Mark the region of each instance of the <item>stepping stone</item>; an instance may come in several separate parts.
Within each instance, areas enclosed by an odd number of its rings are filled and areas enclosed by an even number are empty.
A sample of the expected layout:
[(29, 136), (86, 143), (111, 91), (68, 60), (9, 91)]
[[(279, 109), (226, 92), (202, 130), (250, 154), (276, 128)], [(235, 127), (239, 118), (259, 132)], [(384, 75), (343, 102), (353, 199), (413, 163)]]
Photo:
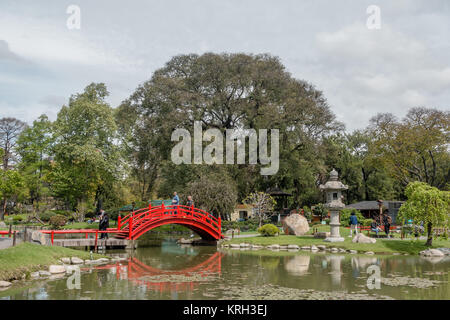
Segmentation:
[(77, 264), (83, 264), (84, 262), (83, 260), (77, 257), (72, 257), (71, 259), (71, 263), (76, 265)]
[(366, 251), (368, 252), (365, 252), (365, 254), (370, 255), (374, 255), (374, 252), (370, 251)]
[(51, 275), (51, 273), (47, 271), (41, 270), (40, 269), (39, 274), (41, 277), (47, 277)]
[(299, 246), (294, 244), (291, 244), (287, 246), (287, 249), (295, 250), (299, 250), (300, 248)]
[(0, 288), (4, 288), (8, 287), (12, 285), (12, 283), (7, 281), (0, 281)]
[(51, 274), (55, 274), (64, 273), (66, 272), (65, 267), (62, 265), (50, 265), (49, 267), (49, 271)]

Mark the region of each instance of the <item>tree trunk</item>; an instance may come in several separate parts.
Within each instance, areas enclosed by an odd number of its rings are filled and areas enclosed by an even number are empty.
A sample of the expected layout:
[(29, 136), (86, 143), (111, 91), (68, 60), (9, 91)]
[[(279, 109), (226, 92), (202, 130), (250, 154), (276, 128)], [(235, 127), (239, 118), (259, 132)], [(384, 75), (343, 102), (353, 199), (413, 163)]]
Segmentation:
[(2, 212), (0, 214), (0, 220), (3, 221), (4, 221), (4, 218), (6, 213), (6, 209), (7, 203), (6, 199), (4, 199), (2, 207)]
[(428, 246), (432, 246), (432, 224), (430, 221), (427, 225), (427, 241), (425, 245)]

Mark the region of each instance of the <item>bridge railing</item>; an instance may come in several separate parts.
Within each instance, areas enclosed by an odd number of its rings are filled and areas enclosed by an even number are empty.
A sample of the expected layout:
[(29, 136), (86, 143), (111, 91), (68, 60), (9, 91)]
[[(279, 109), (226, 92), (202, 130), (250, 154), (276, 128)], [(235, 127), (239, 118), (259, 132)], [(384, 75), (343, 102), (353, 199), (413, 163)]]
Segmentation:
[(209, 213), (201, 209), (192, 206), (178, 205), (174, 205), (166, 206), (163, 204), (159, 206), (151, 206), (134, 211), (122, 218), (119, 215), (117, 230), (124, 230), (128, 228), (131, 236), (134, 223), (147, 222), (151, 220), (174, 217), (178, 218), (182, 217), (187, 219), (191, 219), (203, 222), (210, 225), (220, 233), (221, 231), (221, 219), (215, 217)]

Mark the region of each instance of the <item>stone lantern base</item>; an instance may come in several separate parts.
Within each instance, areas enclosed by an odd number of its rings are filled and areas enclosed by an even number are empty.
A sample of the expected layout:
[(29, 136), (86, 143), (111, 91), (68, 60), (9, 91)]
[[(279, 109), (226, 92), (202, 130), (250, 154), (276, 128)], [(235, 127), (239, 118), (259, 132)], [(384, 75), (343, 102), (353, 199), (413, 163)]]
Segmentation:
[(342, 242), (346, 240), (342, 237), (329, 237), (325, 239), (322, 241), (329, 242)]
[(330, 236), (323, 240), (326, 242), (343, 242), (344, 238), (340, 236), (340, 232), (339, 228), (340, 228), (339, 216), (339, 212), (337, 208), (332, 208), (331, 212), (330, 213)]

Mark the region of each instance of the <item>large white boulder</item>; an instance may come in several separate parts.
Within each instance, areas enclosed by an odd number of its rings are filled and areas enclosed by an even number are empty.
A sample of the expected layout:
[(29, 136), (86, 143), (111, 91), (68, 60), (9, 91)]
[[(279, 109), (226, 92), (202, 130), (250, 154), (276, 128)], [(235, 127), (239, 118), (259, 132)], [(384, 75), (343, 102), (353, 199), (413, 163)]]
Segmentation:
[(309, 225), (307, 219), (303, 216), (299, 214), (292, 214), (290, 215), (284, 219), (283, 224), (283, 229), (285, 230), (286, 234), (299, 236), (302, 235), (306, 234), (309, 230)]
[(0, 281), (0, 288), (4, 288), (8, 287), (12, 285), (12, 283), (7, 281)]
[(372, 238), (366, 236), (361, 233), (359, 233), (353, 238), (352, 242), (355, 243), (376, 243), (376, 239)]
[(423, 251), (422, 252), (421, 250), (420, 255), (427, 257), (443, 257), (445, 255), (442, 251), (435, 249), (428, 249)]

